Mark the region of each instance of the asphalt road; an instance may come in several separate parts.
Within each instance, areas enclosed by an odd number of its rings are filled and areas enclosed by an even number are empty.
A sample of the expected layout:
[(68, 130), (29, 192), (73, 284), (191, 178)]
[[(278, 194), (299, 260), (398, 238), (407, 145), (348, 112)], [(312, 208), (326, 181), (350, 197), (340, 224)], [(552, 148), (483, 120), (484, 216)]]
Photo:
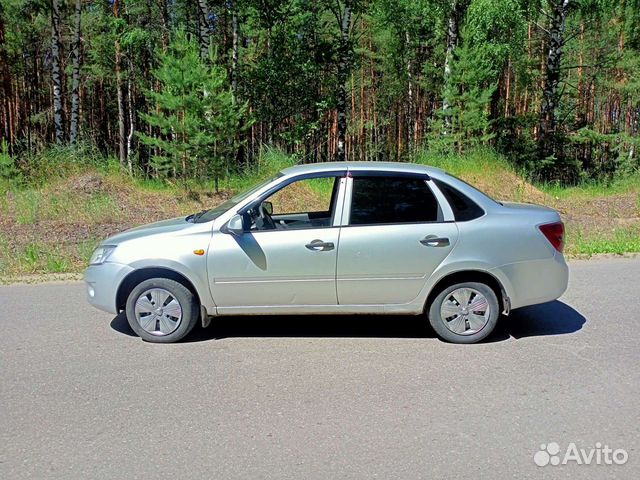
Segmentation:
[[(81, 283), (0, 287), (0, 478), (121, 479), (191, 478), (224, 479), (274, 478), (311, 479), (354, 478), (408, 479), (429, 478), (640, 478), (640, 258), (571, 263), (570, 289), (560, 301), (513, 312), (486, 344), (463, 346), (442, 343), (417, 318), (369, 317), (227, 318), (175, 345), (150, 345), (133, 336), (124, 319), (101, 313), (86, 304)], [(593, 465), (578, 464), (536, 466), (533, 454), (552, 441), (559, 445), (561, 461), (570, 443), (586, 451), (599, 446), (602, 460), (604, 446), (627, 451), (628, 461), (623, 465)]]

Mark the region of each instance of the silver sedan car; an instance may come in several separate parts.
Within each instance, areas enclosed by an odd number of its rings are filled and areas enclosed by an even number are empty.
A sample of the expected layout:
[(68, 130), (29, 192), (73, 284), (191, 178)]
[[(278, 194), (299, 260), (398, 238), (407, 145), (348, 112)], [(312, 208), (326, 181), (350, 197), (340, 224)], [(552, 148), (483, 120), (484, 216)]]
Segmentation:
[(496, 202), (471, 186), (441, 170), (414, 164), (371, 162), (307, 164), (282, 170), (277, 176), (208, 211), (135, 228), (106, 239), (96, 250), (85, 273), (87, 300), (97, 308), (116, 314), (124, 310), (131, 327), (145, 341), (163, 343), (179, 341), (199, 322), (206, 327), (216, 315), (349, 314), (424, 315), (440, 338), (454, 343), (473, 343), (483, 339), (492, 332), (501, 313), (508, 314), (511, 309), (558, 299), (567, 288), (568, 268), (562, 255), (564, 227), (557, 211), (537, 205)]

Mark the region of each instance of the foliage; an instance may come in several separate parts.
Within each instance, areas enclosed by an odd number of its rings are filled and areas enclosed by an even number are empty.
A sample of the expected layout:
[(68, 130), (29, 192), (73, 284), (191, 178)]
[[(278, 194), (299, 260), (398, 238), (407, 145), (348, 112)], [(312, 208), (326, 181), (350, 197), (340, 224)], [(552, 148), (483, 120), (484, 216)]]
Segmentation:
[(147, 90), (148, 100), (157, 104), (157, 112), (140, 115), (150, 126), (158, 128), (160, 135), (138, 134), (144, 144), (155, 148), (160, 152), (152, 157), (152, 167), (162, 176), (192, 177), (204, 179), (211, 175), (217, 183), (224, 174), (225, 163), (228, 159), (245, 110), (244, 106), (238, 106), (227, 84), (225, 71), (215, 64), (215, 58), (208, 64), (200, 58), (197, 45), (180, 30), (170, 46), (168, 53), (159, 53), (160, 67), (153, 72), (160, 85), (160, 91)]
[[(347, 158), (357, 160), (407, 160), (426, 147), (439, 152), (464, 152), (491, 146), (538, 180), (571, 183), (631, 174), (638, 169), (638, 138), (640, 131), (640, 0), (571, 0), (563, 31), (559, 32), (562, 57), (553, 118), (557, 121), (552, 155), (541, 149), (541, 108), (552, 34), (552, 13), (559, 0), (288, 0), (186, 1), (101, 0), (82, 3), (80, 89), (81, 109), (79, 158), (112, 165), (114, 157), (136, 176), (155, 179), (220, 180), (229, 172), (253, 174), (264, 150), (277, 149), (300, 160), (325, 161), (336, 158), (339, 93), (346, 90)], [(0, 139), (5, 141), (0, 176), (14, 178), (17, 170), (28, 181), (59, 175), (55, 162), (69, 166), (64, 157), (74, 155), (66, 146), (51, 148), (55, 135), (52, 118), (51, 3), (39, 0), (0, 0)], [(75, 29), (73, 2), (61, 2), (63, 118), (70, 118)], [(340, 20), (347, 5), (353, 13), (346, 40), (342, 35)], [(339, 63), (346, 58), (349, 64), (346, 79)], [(202, 59), (205, 51), (218, 53)], [(445, 98), (451, 106), (444, 112)]]
[(470, 68), (468, 81), (471, 85), (485, 87), (496, 83), (511, 59), (523, 54), (526, 25), (521, 6), (517, 0), (473, 0), (468, 9), (463, 29), (463, 40), (467, 48), (465, 60)]
[(8, 143), (3, 139), (0, 145), (0, 181), (9, 181), (16, 180), (20, 173), (16, 167), (14, 159), (9, 153)]
[[(491, 99), (496, 87), (493, 83), (487, 86), (483, 83), (477, 83), (472, 80), (474, 77), (488, 75), (475, 61), (474, 49), (466, 45), (459, 49), (458, 56), (453, 63), (451, 76), (444, 90), (444, 96), (449, 100), (449, 109), (439, 111), (438, 115), (434, 121), (429, 143), (430, 147), (438, 151), (448, 151), (460, 153), (487, 144), (495, 135), (491, 128), (492, 121), (490, 117), (489, 106)], [(449, 118), (449, 125), (445, 125), (445, 117)]]

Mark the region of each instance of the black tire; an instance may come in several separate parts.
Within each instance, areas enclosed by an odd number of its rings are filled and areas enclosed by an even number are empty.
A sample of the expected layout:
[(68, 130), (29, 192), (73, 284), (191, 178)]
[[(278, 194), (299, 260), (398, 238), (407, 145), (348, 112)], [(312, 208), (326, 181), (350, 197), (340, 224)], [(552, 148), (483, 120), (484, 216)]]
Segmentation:
[[(200, 317), (200, 310), (198, 301), (192, 292), (184, 286), (176, 281), (164, 278), (152, 278), (139, 283), (131, 292), (128, 297), (126, 304), (126, 314), (129, 325), (137, 335), (147, 342), (158, 343), (173, 343), (179, 341), (189, 333), (197, 323)], [(176, 329), (170, 333), (166, 334), (154, 334), (147, 331), (139, 324), (136, 317), (135, 306), (138, 299), (144, 292), (154, 288), (162, 289), (170, 293), (173, 298), (177, 301), (182, 311), (182, 317)]]
[[(497, 296), (493, 289), (485, 284), (476, 282), (466, 282), (452, 285), (442, 290), (435, 298), (429, 307), (428, 314), (429, 321), (432, 327), (439, 337), (444, 340), (452, 343), (469, 344), (478, 342), (486, 338), (494, 329), (497, 323), (500, 313), (500, 308)], [(485, 325), (479, 330), (469, 334), (461, 334), (453, 332), (447, 325), (447, 320), (442, 318), (440, 313), (442, 305), (452, 292), (462, 288), (471, 289), (476, 291), (483, 295), (486, 299), (489, 307), (488, 318)]]

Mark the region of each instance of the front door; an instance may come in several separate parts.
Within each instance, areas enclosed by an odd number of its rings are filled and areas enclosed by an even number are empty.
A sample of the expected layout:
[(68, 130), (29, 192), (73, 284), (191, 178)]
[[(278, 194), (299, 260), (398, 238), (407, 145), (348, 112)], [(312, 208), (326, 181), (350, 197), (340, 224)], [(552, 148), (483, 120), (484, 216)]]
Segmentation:
[(346, 182), (335, 174), (296, 180), (257, 202), (245, 215), (246, 232), (242, 235), (233, 235), (220, 232), (214, 233), (209, 251), (208, 265), (212, 294), (220, 313), (252, 311), (258, 312), (273, 307), (337, 305), (336, 285), (335, 281), (339, 234), (340, 230), (335, 212), (341, 212), (342, 198), (340, 192)]
[(444, 222), (442, 211), (424, 176), (359, 176), (355, 172), (351, 189), (351, 208), (341, 233), (338, 257), (337, 278), (338, 301), (340, 305), (408, 304), (416, 298), (433, 272), (453, 249), (458, 237), (458, 230), (455, 222)]

